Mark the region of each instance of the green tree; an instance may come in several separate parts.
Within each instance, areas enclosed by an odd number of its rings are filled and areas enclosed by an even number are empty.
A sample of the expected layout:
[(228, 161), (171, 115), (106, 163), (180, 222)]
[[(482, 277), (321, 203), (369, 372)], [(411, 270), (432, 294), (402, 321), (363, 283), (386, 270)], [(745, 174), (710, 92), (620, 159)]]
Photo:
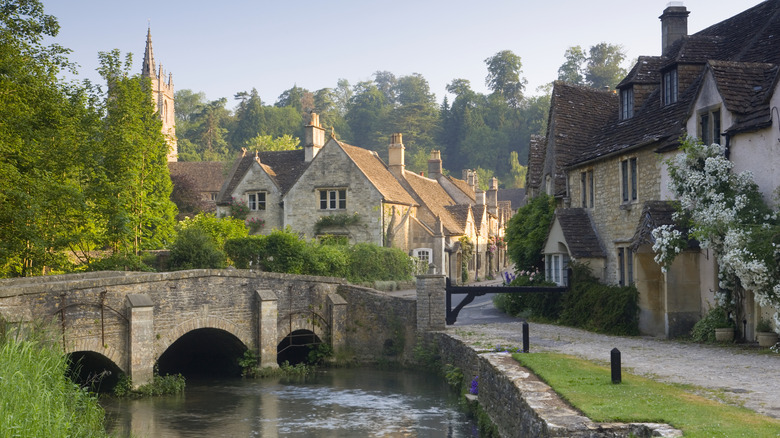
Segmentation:
[(355, 85), (349, 108), (345, 118), (352, 132), (351, 142), (362, 147), (375, 150), (379, 150), (381, 146), (380, 140), (384, 128), (383, 123), (389, 108), (386, 102), (386, 98), (375, 83), (370, 81), (364, 81)]
[(486, 85), (492, 90), (494, 94), (500, 95), (508, 104), (514, 108), (518, 107), (522, 99), (525, 86), (527, 80), (521, 76), (522, 70), (522, 63), (520, 57), (509, 50), (503, 50), (490, 57), (485, 60), (488, 68), (488, 75), (486, 79)]
[(544, 265), (542, 253), (543, 247), (554, 212), (554, 199), (547, 195), (541, 195), (532, 199), (515, 214), (509, 221), (506, 232), (507, 242), (507, 254), (514, 264), (517, 271), (538, 269), (543, 272)]
[(247, 149), (251, 151), (280, 151), (300, 149), (300, 142), (298, 138), (293, 137), (290, 135), (285, 135), (281, 137), (274, 138), (269, 135), (259, 135), (246, 142)]
[(227, 141), (227, 136), (229, 131), (228, 126), (231, 120), (231, 116), (229, 112), (225, 107), (227, 100), (226, 98), (220, 98), (201, 106), (199, 111), (193, 116), (192, 122), (193, 124), (189, 139), (196, 147), (196, 152), (201, 156), (204, 161), (222, 161), (231, 158)]
[(524, 188), (526, 176), (528, 168), (520, 164), (518, 154), (515, 150), (510, 153), (510, 160), (511, 172), (510, 170), (511, 181), (509, 185), (510, 188)]
[(150, 80), (139, 75), (130, 76), (129, 71), (132, 66), (131, 54), (127, 55), (124, 63), (120, 62), (120, 53), (116, 49), (110, 52), (101, 52), (99, 56), (101, 64), (99, 71), (108, 83), (108, 92), (104, 101), (105, 115), (102, 140), (103, 168), (102, 180), (98, 190), (107, 223), (107, 239), (115, 251), (136, 254), (142, 249), (159, 249), (171, 240), (174, 234), (173, 224), (176, 209), (170, 198), (172, 187), (167, 164), (168, 145), (161, 131), (161, 121), (155, 113), (152, 100)]
[(239, 92), (234, 97), (239, 103), (235, 112), (235, 125), (233, 130), (230, 134), (231, 151), (231, 155), (238, 152), (242, 147), (246, 146), (251, 139), (262, 134), (266, 124), (263, 105), (257, 91), (254, 87), (249, 93), (245, 92)]
[(602, 88), (606, 87), (613, 88), (623, 79), (627, 73), (625, 68), (621, 65), (625, 59), (625, 53), (622, 46), (603, 42), (589, 48), (587, 57), (581, 46), (568, 47), (564, 55), (566, 60), (558, 70), (558, 79), (580, 85), (585, 85), (595, 88)]

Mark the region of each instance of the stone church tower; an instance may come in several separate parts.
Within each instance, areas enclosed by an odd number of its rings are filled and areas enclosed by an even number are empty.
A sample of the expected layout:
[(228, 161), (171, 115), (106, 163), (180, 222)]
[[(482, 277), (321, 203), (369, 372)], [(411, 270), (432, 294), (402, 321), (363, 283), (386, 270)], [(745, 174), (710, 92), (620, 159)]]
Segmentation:
[(165, 136), (169, 146), (168, 161), (173, 162), (177, 161), (178, 149), (175, 128), (174, 89), (172, 78), (172, 74), (169, 74), (166, 82), (161, 63), (158, 70), (155, 65), (152, 45), (151, 32), (150, 27), (148, 30), (145, 50), (142, 67), (142, 75), (151, 79), (152, 89), (152, 97), (155, 107), (162, 121), (162, 131)]

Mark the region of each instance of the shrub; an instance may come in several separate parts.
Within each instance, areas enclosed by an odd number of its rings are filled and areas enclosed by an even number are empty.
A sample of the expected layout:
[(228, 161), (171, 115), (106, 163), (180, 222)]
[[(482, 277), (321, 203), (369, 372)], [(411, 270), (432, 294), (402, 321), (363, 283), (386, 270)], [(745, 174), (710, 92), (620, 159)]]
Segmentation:
[(141, 257), (131, 253), (116, 253), (107, 257), (91, 261), (86, 268), (86, 271), (137, 271), (154, 272), (155, 269), (143, 262)]
[(240, 238), (248, 236), (247, 228), (242, 220), (231, 217), (218, 218), (213, 214), (201, 213), (192, 218), (187, 218), (179, 223), (180, 230), (191, 228), (198, 228), (204, 231), (212, 238), (219, 249), (223, 249), (226, 241), (233, 238)]
[[(563, 293), (561, 292), (530, 292), (526, 293), (497, 294), (494, 300), (495, 306), (506, 313), (512, 315), (517, 315), (528, 313), (533, 317), (545, 320), (555, 321), (559, 318)], [(555, 283), (545, 281), (542, 275), (537, 269), (526, 271), (520, 271), (510, 283), (509, 286), (555, 286)]]
[(726, 308), (719, 306), (713, 308), (700, 320), (694, 325), (691, 331), (691, 337), (694, 342), (715, 342), (715, 328), (733, 327), (733, 322), (730, 326)]
[(572, 271), (571, 287), (564, 297), (560, 317), (560, 324), (583, 328), (591, 331), (619, 335), (639, 335), (638, 325), (639, 318), (638, 291), (634, 286), (618, 286), (601, 284), (597, 279), (593, 277), (588, 266), (575, 263), (571, 263)]
[(509, 258), (515, 265), (516, 269), (543, 268), (542, 250), (554, 213), (554, 198), (546, 195), (541, 195), (532, 199), (513, 216), (508, 223), (506, 232), (507, 254)]
[(412, 258), (399, 249), (395, 248), (387, 248), (367, 243), (358, 243), (351, 248), (349, 255), (350, 264), (347, 278), (352, 282), (383, 280), (406, 280), (411, 279), (414, 267)]
[(226, 267), (226, 256), (217, 246), (213, 238), (202, 229), (197, 227), (190, 227), (181, 230), (171, 247), (170, 251), (169, 266), (172, 270), (222, 268)]
[(248, 236), (248, 237), (228, 239), (225, 243), (224, 250), (228, 257), (236, 268), (242, 269), (257, 268), (259, 265), (259, 257), (264, 252), (266, 236)]

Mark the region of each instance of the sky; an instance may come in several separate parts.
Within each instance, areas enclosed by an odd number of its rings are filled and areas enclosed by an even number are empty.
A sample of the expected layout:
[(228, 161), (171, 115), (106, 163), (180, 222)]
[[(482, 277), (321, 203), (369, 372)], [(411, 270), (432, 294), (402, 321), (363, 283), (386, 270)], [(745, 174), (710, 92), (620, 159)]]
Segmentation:
[[(256, 88), (264, 103), (273, 104), (284, 91), (296, 85), (311, 91), (336, 86), (340, 78), (352, 84), (372, 79), (375, 71), (388, 71), (399, 77), (419, 72), (428, 82), (439, 103), (446, 94), (446, 86), (455, 79), (468, 79), (474, 91), (485, 93), (486, 59), (505, 49), (521, 57), (527, 95), (542, 94), (537, 88), (555, 80), (567, 47), (578, 45), (586, 49), (601, 42), (622, 45), (629, 60), (643, 55), (661, 55), (660, 16), (668, 0), (479, 0), (399, 0), (381, 3), (369, 0), (233, 0), (211, 1), (175, 0), (43, 0), (45, 12), (58, 18), (61, 28), (54, 41), (71, 50), (70, 60), (78, 64), (79, 77), (98, 82), (98, 52), (116, 49), (133, 54), (134, 71), (140, 72), (147, 32), (151, 28), (155, 61), (173, 75), (174, 88), (204, 92), (208, 100), (227, 97), (229, 109), (234, 106), (234, 94)], [(688, 30), (691, 34), (758, 4), (761, 0), (689, 0), (682, 2), (689, 9)]]

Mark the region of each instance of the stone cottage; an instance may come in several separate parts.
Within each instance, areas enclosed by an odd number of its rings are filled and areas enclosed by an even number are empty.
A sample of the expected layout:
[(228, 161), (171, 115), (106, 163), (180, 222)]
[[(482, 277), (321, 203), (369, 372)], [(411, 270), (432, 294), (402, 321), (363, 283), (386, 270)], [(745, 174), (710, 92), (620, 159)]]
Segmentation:
[[(556, 197), (559, 207), (545, 245), (548, 278), (558, 282), (568, 259), (588, 262), (596, 275), (609, 284), (635, 284), (640, 294), (640, 331), (648, 334), (671, 337), (687, 334), (694, 323), (706, 313), (713, 302), (713, 291), (718, 290), (717, 271), (712, 255), (692, 244), (665, 273), (653, 258), (651, 230), (660, 225), (673, 224), (672, 196), (666, 186), (669, 179), (664, 161), (677, 153), (681, 136), (692, 135), (707, 143), (716, 142), (725, 145), (736, 172), (751, 169), (766, 199), (770, 201), (780, 181), (777, 169), (780, 136), (772, 115), (778, 107), (777, 76), (780, 54), (775, 30), (780, 28), (780, 0), (770, 0), (692, 35), (687, 35), (687, 8), (671, 3), (661, 15), (663, 53), (659, 56), (641, 56), (614, 94), (556, 82), (553, 90), (547, 135), (531, 144), (529, 157), (528, 194), (547, 193)], [(753, 339), (756, 320), (769, 311), (761, 308), (749, 296), (745, 303), (747, 339)]]

